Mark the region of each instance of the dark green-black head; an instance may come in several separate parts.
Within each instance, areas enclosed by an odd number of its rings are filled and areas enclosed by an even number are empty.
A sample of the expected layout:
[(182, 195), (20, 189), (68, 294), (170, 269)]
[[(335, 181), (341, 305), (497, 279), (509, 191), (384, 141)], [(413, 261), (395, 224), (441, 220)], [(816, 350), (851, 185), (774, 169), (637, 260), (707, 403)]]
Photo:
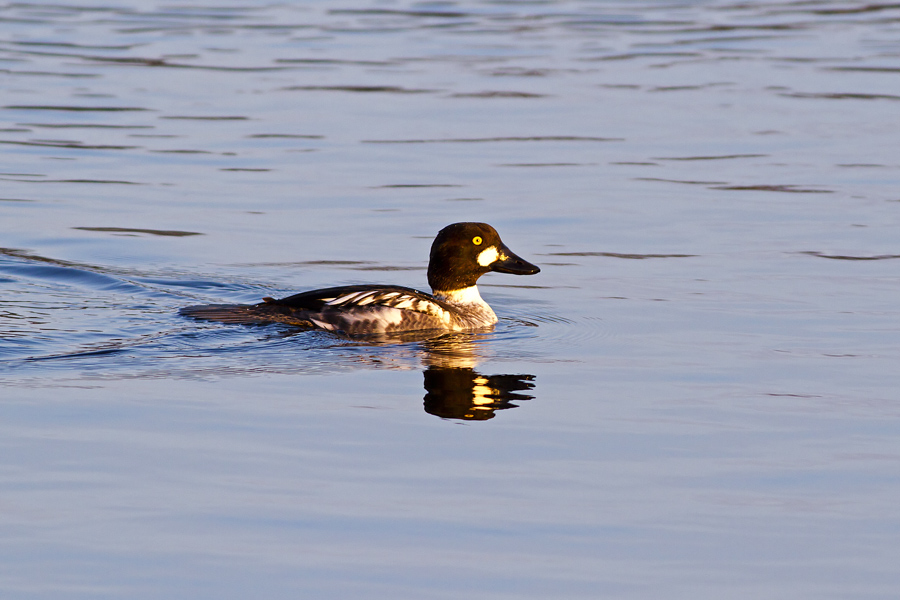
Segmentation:
[(465, 222), (449, 225), (440, 231), (432, 244), (428, 272), (428, 281), (433, 290), (448, 291), (467, 288), (475, 285), (479, 277), (490, 271), (526, 275), (536, 274), (541, 271), (538, 267), (522, 259), (506, 247), (493, 227), (485, 223)]

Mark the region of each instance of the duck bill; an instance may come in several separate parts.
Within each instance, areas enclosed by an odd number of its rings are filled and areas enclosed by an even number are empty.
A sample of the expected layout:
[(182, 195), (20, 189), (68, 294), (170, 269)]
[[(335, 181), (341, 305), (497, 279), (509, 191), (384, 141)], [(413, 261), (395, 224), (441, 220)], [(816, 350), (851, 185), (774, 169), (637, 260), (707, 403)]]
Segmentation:
[(511, 251), (504, 245), (500, 247), (500, 258), (489, 266), (491, 270), (497, 272), (521, 275), (530, 275), (540, 273), (539, 267), (526, 261)]

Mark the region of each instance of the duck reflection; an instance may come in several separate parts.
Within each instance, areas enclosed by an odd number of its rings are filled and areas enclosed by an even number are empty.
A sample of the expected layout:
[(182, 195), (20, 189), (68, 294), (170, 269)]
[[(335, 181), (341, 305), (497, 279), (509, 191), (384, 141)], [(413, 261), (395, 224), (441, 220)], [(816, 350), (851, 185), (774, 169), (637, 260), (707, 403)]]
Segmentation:
[(453, 334), (422, 342), (425, 353), (424, 385), (426, 392), (424, 399), (424, 408), (427, 413), (446, 419), (473, 420), (491, 420), (497, 411), (517, 407), (516, 401), (531, 400), (533, 396), (524, 392), (534, 389), (534, 376), (526, 374), (505, 374), (485, 375), (475, 369), (486, 336)]
[[(361, 337), (341, 336), (342, 343), (327, 347), (342, 353), (342, 360), (351, 359), (356, 368), (392, 368), (409, 369), (424, 365), (424, 409), (427, 413), (445, 419), (482, 421), (494, 418), (497, 411), (519, 407), (517, 403), (535, 398), (529, 392), (535, 388), (535, 376), (530, 374), (484, 374), (477, 370), (478, 363), (490, 358), (498, 342), (495, 331), (449, 333), (419, 332), (404, 332)], [(265, 338), (282, 339), (311, 333), (304, 329), (290, 328), (270, 331)], [(322, 337), (310, 339), (310, 348), (322, 351), (324, 339), (333, 340), (336, 334), (321, 332)], [(332, 355), (327, 360), (332, 361), (337, 357)]]
[(430, 414), (447, 419), (476, 420), (487, 420), (495, 417), (495, 411), (518, 407), (512, 401), (531, 400), (533, 396), (518, 392), (533, 389), (534, 375), (483, 375), (469, 368), (428, 367), (424, 372), (424, 384), (426, 391), (424, 398), (424, 410)]

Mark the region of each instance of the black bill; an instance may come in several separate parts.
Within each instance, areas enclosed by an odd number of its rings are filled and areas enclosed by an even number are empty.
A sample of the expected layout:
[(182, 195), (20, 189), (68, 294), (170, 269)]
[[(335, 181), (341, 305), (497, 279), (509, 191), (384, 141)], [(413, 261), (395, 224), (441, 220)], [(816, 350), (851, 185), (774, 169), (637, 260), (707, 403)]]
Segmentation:
[(500, 258), (490, 265), (490, 270), (498, 272), (521, 275), (530, 275), (540, 273), (540, 268), (526, 261), (508, 249), (505, 245), (501, 245), (499, 249), (500, 253)]

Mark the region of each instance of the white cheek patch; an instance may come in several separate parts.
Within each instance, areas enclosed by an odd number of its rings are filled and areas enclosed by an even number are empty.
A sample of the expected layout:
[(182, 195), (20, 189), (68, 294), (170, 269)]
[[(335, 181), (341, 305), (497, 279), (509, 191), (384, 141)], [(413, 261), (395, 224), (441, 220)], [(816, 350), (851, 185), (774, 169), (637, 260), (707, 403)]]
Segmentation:
[(497, 261), (500, 255), (496, 247), (492, 246), (484, 250), (478, 254), (477, 259), (478, 264), (483, 267), (487, 267)]

